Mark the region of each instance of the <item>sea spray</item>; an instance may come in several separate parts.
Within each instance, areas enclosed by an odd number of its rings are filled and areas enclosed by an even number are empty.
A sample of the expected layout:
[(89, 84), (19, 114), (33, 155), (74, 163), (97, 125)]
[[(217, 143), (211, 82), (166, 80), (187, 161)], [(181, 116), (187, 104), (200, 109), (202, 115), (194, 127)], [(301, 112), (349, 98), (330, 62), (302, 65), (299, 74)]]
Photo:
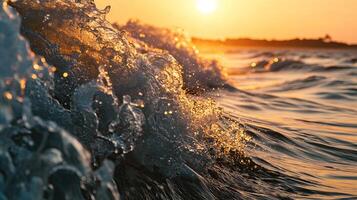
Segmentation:
[[(119, 199), (119, 194), (112, 180), (104, 179), (104, 175), (113, 175), (114, 165), (107, 160), (96, 173), (91, 167), (91, 156), (72, 135), (52, 122), (44, 120), (33, 114), (32, 106), (38, 102), (51, 103), (51, 110), (46, 110), (48, 115), (52, 115), (51, 111), (57, 112), (56, 103), (45, 101), (50, 96), (41, 89), (46, 87), (46, 92), (51, 86), (52, 74), (49, 67), (43, 58), (34, 55), (28, 47), (27, 43), (19, 33), (20, 21), (15, 12), (1, 0), (0, 15), (0, 49), (1, 57), (0, 64), (1, 68), (0, 91), (2, 95), (0, 99), (1, 120), (0, 124), (0, 172), (0, 198), (5, 199), (63, 199), (67, 198), (76, 199), (84, 199), (83, 194), (95, 195), (92, 191), (96, 191), (101, 194), (100, 199)], [(37, 101), (31, 100), (31, 96), (35, 93)], [(42, 107), (49, 108), (47, 104), (41, 104)]]
[[(148, 174), (158, 174), (164, 179), (168, 178), (174, 180), (182, 178), (196, 184), (197, 190), (192, 195), (200, 194), (202, 198), (213, 198), (203, 178), (197, 171), (205, 174), (209, 165), (214, 164), (216, 159), (223, 158), (228, 154), (241, 157), (245, 142), (249, 139), (233, 121), (224, 121), (223, 115), (212, 100), (188, 94), (186, 89), (191, 88), (190, 93), (196, 89), (213, 87), (199, 80), (199, 86), (186, 80), (192, 70), (200, 73), (202, 65), (198, 63), (191, 66), (181, 65), (170, 52), (145, 45), (114, 27), (104, 19), (108, 10), (98, 11), (92, 1), (50, 0), (32, 1), (8, 1), (20, 14), (22, 18), (21, 33), (29, 40), (31, 48), (36, 54), (45, 58), (35, 56), (28, 48), (18, 32), (18, 18), (14, 12), (10, 11), (17, 22), (13, 23), (4, 9), (12, 10), (4, 3), (2, 8), (3, 22), (8, 23), (10, 28), (0, 30), (12, 30), (11, 35), (1, 31), (7, 38), (15, 33), (13, 48), (19, 48), (23, 53), (19, 55), (27, 59), (29, 64), (24, 65), (19, 57), (10, 60), (13, 65), (1, 65), (8, 74), (9, 79), (2, 79), (5, 86), (14, 81), (10, 89), (2, 89), (5, 98), (1, 105), (14, 104), (2, 109), (2, 127), (19, 128), (27, 133), (15, 144), (9, 142), (10, 146), (21, 146), (21, 149), (9, 155), (40, 155), (46, 151), (46, 140), (37, 139), (37, 126), (45, 138), (57, 137), (49, 142), (56, 151), (50, 153), (55, 158), (55, 166), (50, 165), (48, 175), (38, 179), (35, 173), (18, 174), (20, 179), (13, 184), (25, 183), (22, 179), (33, 177), (35, 182), (25, 184), (26, 187), (40, 188), (44, 185), (49, 188), (43, 190), (39, 189), (30, 194), (35, 198), (45, 194), (47, 199), (60, 199), (64, 197), (81, 199), (85, 197), (119, 199), (117, 188), (125, 190), (126, 186), (116, 186), (113, 179), (118, 183), (125, 182), (128, 176), (135, 177), (137, 167), (142, 168)], [(74, 146), (76, 150), (70, 151), (64, 147), (58, 147), (55, 141), (63, 141)], [(65, 186), (66, 181), (58, 177), (67, 177), (73, 187)], [(23, 143), (36, 144), (38, 148), (23, 147)], [(12, 134), (4, 134), (5, 140), (14, 140)], [(125, 174), (120, 171), (123, 167), (133, 172)], [(112, 179), (107, 179), (115, 168), (116, 174)], [(86, 165), (84, 173), (77, 170), (82, 165)], [(14, 65), (26, 66), (24, 70), (18, 70)], [(16, 194), (7, 189), (9, 198)], [(56, 166), (60, 163), (67, 163), (61, 169)], [(61, 159), (60, 153), (69, 156)], [(14, 186), (9, 184), (5, 187), (10, 189)], [(205, 73), (214, 73), (204, 68)], [(29, 192), (25, 189), (21, 196)], [(14, 171), (24, 169), (15, 167)], [(46, 136), (49, 131), (51, 137)]]
[(227, 85), (226, 80), (227, 78), (223, 67), (215, 60), (203, 59), (199, 54), (199, 50), (194, 46), (189, 38), (182, 29), (174, 31), (169, 29), (155, 27), (133, 20), (131, 20), (122, 26), (115, 24), (116, 28), (122, 31), (128, 32), (130, 37), (142, 42), (152, 48), (158, 48), (167, 51), (176, 59), (183, 69), (183, 86), (189, 93), (195, 93), (210, 90), (213, 88), (219, 88)]

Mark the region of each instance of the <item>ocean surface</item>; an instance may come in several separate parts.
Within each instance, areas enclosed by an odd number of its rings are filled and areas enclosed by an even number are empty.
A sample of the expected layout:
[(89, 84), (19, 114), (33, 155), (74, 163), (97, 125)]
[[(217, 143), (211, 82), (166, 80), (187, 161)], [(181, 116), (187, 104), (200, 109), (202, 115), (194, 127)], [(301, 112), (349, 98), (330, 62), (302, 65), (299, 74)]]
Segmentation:
[(211, 53), (198, 50), (184, 32), (146, 25), (138, 21), (130, 21), (124, 25), (112, 24), (105, 19), (110, 7), (98, 11), (93, 0), (28, 0), (6, 1), (0, 0), (0, 199), (23, 200), (69, 200), (170, 199), (174, 200), (257, 199), (357, 199), (357, 52), (344, 50), (258, 49), (243, 48)]
[(279, 173), (292, 177), (294, 179), (282, 179), (274, 180), (274, 177), (269, 177), (270, 181), (289, 187), (293, 191), (300, 194), (299, 198), (314, 199), (357, 199), (357, 189), (357, 70), (357, 51), (350, 50), (300, 49), (239, 48), (223, 53), (206, 53), (206, 56), (217, 58), (227, 67), (231, 83), (239, 90), (235, 91), (221, 91), (217, 100), (229, 116), (244, 124), (247, 130), (254, 139), (251, 147), (244, 150), (257, 163)]

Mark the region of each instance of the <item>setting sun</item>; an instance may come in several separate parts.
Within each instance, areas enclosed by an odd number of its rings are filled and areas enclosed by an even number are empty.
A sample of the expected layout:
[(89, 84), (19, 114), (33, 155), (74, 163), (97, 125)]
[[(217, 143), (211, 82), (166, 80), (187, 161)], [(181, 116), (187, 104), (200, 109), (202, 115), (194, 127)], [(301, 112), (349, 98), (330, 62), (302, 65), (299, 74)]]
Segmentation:
[(217, 0), (197, 0), (197, 8), (201, 13), (208, 14), (214, 12), (217, 8)]

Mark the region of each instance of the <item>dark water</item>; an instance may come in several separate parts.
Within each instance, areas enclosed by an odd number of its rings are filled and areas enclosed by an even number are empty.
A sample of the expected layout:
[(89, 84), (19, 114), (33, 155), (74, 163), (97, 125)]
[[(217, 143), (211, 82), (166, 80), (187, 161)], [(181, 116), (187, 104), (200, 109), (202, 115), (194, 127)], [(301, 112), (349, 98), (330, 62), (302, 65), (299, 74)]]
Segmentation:
[(104, 19), (110, 8), (97, 10), (93, 0), (18, 0), (5, 3), (1, 0), (0, 15), (0, 144), (0, 199), (215, 199), (356, 199), (356, 163), (357, 159), (356, 134), (356, 62), (354, 52), (343, 51), (251, 50), (242, 50), (219, 56), (225, 66), (229, 67), (229, 76), (225, 77), (221, 65), (215, 60), (204, 58), (183, 34), (166, 29), (158, 28), (132, 21), (124, 25), (112, 25)]

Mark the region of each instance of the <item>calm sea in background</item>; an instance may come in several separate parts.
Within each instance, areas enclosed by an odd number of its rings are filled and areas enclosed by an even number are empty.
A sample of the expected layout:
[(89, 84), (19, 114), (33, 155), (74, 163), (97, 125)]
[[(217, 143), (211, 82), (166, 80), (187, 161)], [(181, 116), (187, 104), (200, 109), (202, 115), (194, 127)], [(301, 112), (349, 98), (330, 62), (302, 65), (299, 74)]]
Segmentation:
[[(338, 198), (357, 199), (357, 193), (357, 51), (345, 50), (328, 50), (318, 49), (314, 50), (294, 49), (254, 49), (244, 48), (222, 53), (205, 53), (205, 56), (220, 60), (227, 69), (231, 83), (240, 91), (222, 91), (217, 99), (219, 103), (231, 117), (243, 123), (247, 131), (254, 137), (254, 145), (245, 150), (255, 162), (270, 169), (300, 179), (303, 183), (300, 191), (306, 194), (308, 198)], [(296, 184), (288, 180), (282, 180), (287, 186)]]

